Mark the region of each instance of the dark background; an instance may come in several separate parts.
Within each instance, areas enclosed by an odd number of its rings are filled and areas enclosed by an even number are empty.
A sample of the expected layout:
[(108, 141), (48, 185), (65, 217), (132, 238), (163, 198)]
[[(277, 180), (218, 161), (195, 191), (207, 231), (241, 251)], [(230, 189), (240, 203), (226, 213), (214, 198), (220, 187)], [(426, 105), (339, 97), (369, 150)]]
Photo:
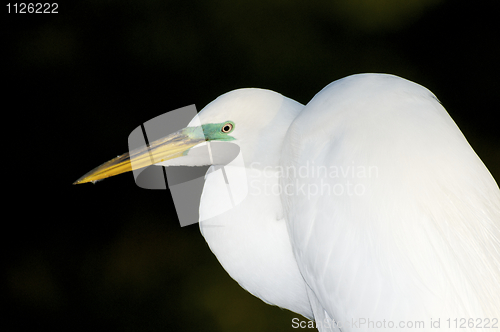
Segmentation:
[(150, 191), (137, 188), (130, 173), (93, 184), (73, 186), (72, 182), (92, 168), (128, 150), (126, 137), (140, 124), (162, 113), (194, 103), (200, 109), (221, 94), (240, 87), (269, 88), (305, 104), (329, 82), (354, 73), (379, 72), (396, 74), (426, 86), (437, 95), (498, 182), (500, 178), (500, 135), (498, 130), (499, 20), (494, 1), (419, 0), (286, 1), (280, 0), (230, 1), (86, 1), (58, 5), (58, 14), (8, 14), (6, 5), (2, 9), (1, 89), (4, 124), (3, 156), (4, 172), (2, 290), (1, 332), (45, 329), (59, 331), (292, 331), (291, 319), (300, 315), (267, 305), (245, 292), (226, 274), (206, 245), (196, 224), (180, 229), (168, 191)]

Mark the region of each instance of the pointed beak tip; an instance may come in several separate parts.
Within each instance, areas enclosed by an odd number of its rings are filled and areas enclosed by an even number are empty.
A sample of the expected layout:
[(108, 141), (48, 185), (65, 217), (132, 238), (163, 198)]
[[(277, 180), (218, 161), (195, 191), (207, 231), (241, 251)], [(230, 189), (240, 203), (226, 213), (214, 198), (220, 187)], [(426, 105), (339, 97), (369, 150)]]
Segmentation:
[[(192, 138), (180, 131), (172, 134), (124, 154), (117, 157), (99, 166), (78, 179), (72, 184), (75, 185), (90, 182), (94, 183), (108, 177), (114, 176), (119, 174), (146, 167), (150, 165), (183, 156), (183, 153), (201, 142), (202, 138)], [(202, 141), (205, 141), (204, 136)]]
[(73, 182), (72, 185), (82, 184), (90, 181), (85, 181), (85, 177), (80, 177), (80, 178)]

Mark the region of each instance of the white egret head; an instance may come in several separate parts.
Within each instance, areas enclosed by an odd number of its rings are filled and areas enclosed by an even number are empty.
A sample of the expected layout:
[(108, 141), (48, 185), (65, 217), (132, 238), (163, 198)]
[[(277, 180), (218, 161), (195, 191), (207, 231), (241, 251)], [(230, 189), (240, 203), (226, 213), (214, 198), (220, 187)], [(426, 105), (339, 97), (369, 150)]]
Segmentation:
[(222, 95), (208, 105), (189, 123), (187, 127), (151, 143), (149, 147), (145, 146), (122, 155), (103, 164), (86, 174), (74, 183), (77, 184), (99, 180), (122, 173), (156, 164), (167, 166), (196, 166), (209, 165), (210, 161), (196, 153), (195, 147), (202, 145), (206, 142), (232, 142), (239, 146), (244, 156), (245, 163), (252, 163), (264, 166), (277, 164), (282, 141), (290, 124), (304, 106), (271, 90), (251, 88), (235, 90)]

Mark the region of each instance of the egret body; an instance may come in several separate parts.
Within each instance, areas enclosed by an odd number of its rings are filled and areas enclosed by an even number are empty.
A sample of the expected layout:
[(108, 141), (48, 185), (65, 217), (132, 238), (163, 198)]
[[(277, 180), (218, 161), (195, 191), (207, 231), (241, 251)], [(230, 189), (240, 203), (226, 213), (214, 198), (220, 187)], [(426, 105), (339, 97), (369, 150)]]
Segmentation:
[[(140, 167), (148, 165), (147, 153), (157, 155), (163, 166), (198, 165), (203, 162), (190, 153), (192, 147), (209, 141), (230, 141), (240, 146), (246, 175), (232, 179), (233, 183), (250, 189), (244, 201), (222, 214), (212, 213), (228, 190), (212, 167), (207, 174), (199, 208), (201, 233), (224, 268), (241, 286), (264, 301), (290, 310), (317, 321), (320, 331), (406, 330), (400, 322), (423, 321), (420, 330), (432, 330), (431, 319), (441, 319), (441, 328), (448, 328), (447, 318), (500, 319), (500, 191), (495, 181), (436, 97), (424, 87), (396, 76), (379, 74), (360, 74), (335, 81), (323, 89), (305, 106), (272, 91), (257, 89), (241, 89), (224, 94), (205, 107), (188, 127), (168, 136), (159, 143), (112, 160), (81, 178), (77, 183), (88, 182), (130, 170), (130, 160), (137, 160)], [(375, 322), (392, 321), (395, 326), (358, 326), (361, 318)], [(200, 121), (206, 137), (196, 136), (192, 130)], [(477, 330), (470, 326), (460, 330)]]

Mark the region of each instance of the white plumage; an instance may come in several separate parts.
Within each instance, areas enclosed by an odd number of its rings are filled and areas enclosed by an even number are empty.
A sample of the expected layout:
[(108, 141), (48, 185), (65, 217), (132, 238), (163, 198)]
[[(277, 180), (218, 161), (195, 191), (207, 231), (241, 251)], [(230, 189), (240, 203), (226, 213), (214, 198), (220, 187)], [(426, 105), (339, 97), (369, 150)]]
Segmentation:
[[(430, 319), (441, 319), (444, 326), (447, 318), (498, 318), (500, 311), (500, 194), (497, 184), (448, 114), (430, 91), (414, 83), (389, 75), (355, 75), (332, 83), (315, 96), (294, 121), (285, 137), (282, 164), (298, 167), (312, 161), (322, 165), (334, 165), (344, 169), (356, 165), (373, 170), (367, 176), (327, 179), (346, 186), (348, 181), (365, 189), (361, 195), (317, 195), (306, 199), (302, 196), (283, 196), (285, 215), (296, 260), (306, 283), (312, 289), (310, 293), (318, 305), (315, 316), (321, 316), (323, 310), (340, 323), (363, 317), (376, 321), (424, 321), (430, 330)], [(310, 185), (319, 179), (299, 178), (299, 182)], [(296, 179), (284, 178), (284, 184)]]
[[(208, 164), (191, 147), (208, 142), (229, 141), (239, 145), (244, 164), (225, 166), (224, 177), (220, 168), (211, 167), (207, 174), (200, 205), (200, 226), (202, 234), (226, 271), (244, 288), (264, 301), (291, 310), (316, 321), (320, 331), (402, 331), (407, 330), (436, 331), (438, 323), (443, 330), (478, 331), (499, 326), (500, 312), (500, 191), (495, 181), (436, 97), (424, 87), (395, 76), (380, 74), (360, 74), (335, 81), (323, 89), (305, 106), (272, 91), (257, 89), (236, 90), (221, 96), (204, 108), (188, 127), (153, 143), (149, 146), (111, 160), (82, 177), (77, 183), (93, 181), (130, 170), (131, 159), (140, 168), (159, 160), (165, 166)], [(245, 200), (231, 200), (231, 195), (245, 196)]]
[[(346, 331), (363, 331), (371, 328), (355, 324), (361, 319), (377, 322), (424, 322), (423, 330), (431, 330), (431, 320), (441, 319), (441, 328), (448, 327), (447, 319), (498, 318), (500, 310), (500, 194), (497, 184), (448, 114), (433, 94), (422, 86), (392, 75), (363, 74), (351, 76), (334, 82), (321, 91), (304, 108), (271, 91), (249, 89), (234, 91), (219, 98), (200, 114), (203, 122), (231, 119), (242, 127), (241, 133), (235, 130), (234, 135), (253, 176), (240, 180), (261, 184), (258, 194), (251, 192), (243, 203), (225, 214), (200, 223), (201, 230), (212, 250), (228, 273), (246, 289), (263, 300), (324, 322), (333, 319)], [(199, 212), (210, 208), (222, 187), (219, 182), (213, 184), (208, 175)], [(266, 184), (281, 188), (281, 194), (264, 189)]]

